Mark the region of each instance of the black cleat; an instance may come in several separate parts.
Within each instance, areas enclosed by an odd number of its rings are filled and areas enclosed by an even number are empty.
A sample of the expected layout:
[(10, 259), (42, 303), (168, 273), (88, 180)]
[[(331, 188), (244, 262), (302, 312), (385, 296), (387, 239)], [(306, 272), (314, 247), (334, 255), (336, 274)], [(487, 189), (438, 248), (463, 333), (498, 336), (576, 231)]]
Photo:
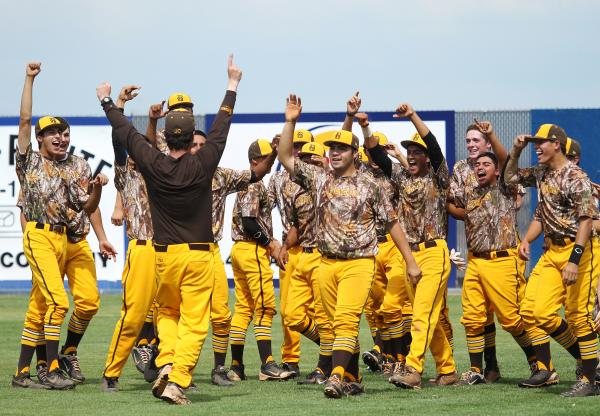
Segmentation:
[(337, 399), (341, 398), (345, 395), (344, 390), (344, 384), (339, 376), (340, 375), (333, 375), (328, 378), (326, 382), (325, 381), (324, 393), (326, 397), (331, 398)]
[(362, 355), (363, 362), (367, 365), (372, 372), (382, 372), (382, 363), (383, 359), (380, 353), (374, 349), (364, 352)]
[(118, 384), (118, 378), (116, 377), (105, 377), (105, 375), (102, 379), (102, 391), (105, 392), (111, 392), (109, 393), (117, 392), (119, 391)]
[(143, 345), (138, 347), (134, 347), (131, 352), (131, 355), (137, 370), (141, 373), (144, 374), (146, 367), (152, 358), (153, 354), (153, 349), (148, 345)]
[(295, 378), (300, 376), (300, 371), (298, 363), (289, 363), (285, 362), (281, 364), (281, 368), (284, 370), (289, 372), (293, 374), (291, 378)]
[(245, 369), (243, 364), (239, 364), (241, 365), (231, 365), (231, 366), (227, 374), (229, 380), (236, 382), (239, 381), (247, 380), (247, 378), (245, 374)]
[(149, 383), (153, 383), (157, 379), (160, 369), (156, 365), (155, 360), (158, 355), (158, 349), (155, 345), (151, 345), (150, 348), (152, 352), (151, 356), (145, 367), (143, 372), (145, 381)]
[(561, 397), (580, 397), (595, 396), (600, 394), (600, 392), (597, 386), (593, 384), (586, 381), (581, 380), (574, 384), (571, 390), (561, 393)]
[(44, 389), (50, 389), (50, 387), (45, 385), (41, 383), (36, 383), (31, 377), (29, 371), (19, 373), (19, 375), (13, 376), (11, 383), (12, 387), (19, 388)]
[(529, 388), (537, 388), (555, 385), (559, 383), (559, 379), (558, 374), (554, 371), (542, 370), (538, 370), (534, 372), (530, 378), (522, 381), (518, 383), (518, 387)]
[(48, 368), (46, 365), (40, 364), (36, 366), (37, 375), (38, 383), (48, 387), (49, 388), (51, 388), (48, 381)]
[(327, 380), (327, 376), (319, 369), (315, 369), (315, 370), (306, 376), (306, 378), (298, 381), (297, 384), (301, 385), (305, 385), (324, 384)]
[(66, 373), (60, 369), (55, 370), (48, 373), (48, 384), (52, 389), (61, 390), (65, 390), (74, 389), (77, 383), (73, 380), (67, 377)]
[(276, 380), (287, 380), (293, 377), (293, 373), (285, 370), (281, 367), (274, 361), (271, 361), (261, 365), (259, 375), (259, 381)]
[(461, 374), (460, 380), (456, 383), (459, 385), (469, 385), (486, 384), (486, 380), (483, 374), (472, 370), (469, 370)]
[(85, 377), (81, 371), (79, 361), (76, 352), (66, 354), (59, 354), (59, 365), (62, 370), (66, 372), (69, 377), (75, 382), (79, 384), (85, 382)]
[(218, 386), (229, 387), (234, 385), (233, 381), (229, 379), (228, 374), (230, 370), (223, 366), (218, 366), (211, 371), (211, 383)]

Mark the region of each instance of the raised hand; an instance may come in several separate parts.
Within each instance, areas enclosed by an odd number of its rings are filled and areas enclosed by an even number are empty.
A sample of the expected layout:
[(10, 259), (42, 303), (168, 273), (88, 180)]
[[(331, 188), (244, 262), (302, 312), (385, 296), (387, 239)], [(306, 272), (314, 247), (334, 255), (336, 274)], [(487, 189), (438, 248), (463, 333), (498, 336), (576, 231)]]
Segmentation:
[(26, 66), (26, 76), (28, 77), (35, 78), (41, 71), (41, 62), (31, 62), (33, 63), (28, 63)]
[(489, 121), (479, 121), (476, 119), (474, 119), (474, 123), (480, 131), (482, 133), (486, 135), (489, 135), (493, 133), (493, 127), (491, 122)]
[(359, 125), (362, 127), (367, 127), (369, 124), (368, 114), (363, 112), (359, 112), (359, 113), (354, 114), (354, 116), (357, 120)]
[(105, 186), (107, 183), (108, 185), (109, 180), (107, 176), (101, 173), (99, 173), (91, 182), (92, 185), (97, 186)]
[(296, 122), (300, 115), (302, 111), (302, 105), (301, 98), (291, 93), (286, 100), (285, 119), (286, 122)]
[(359, 110), (362, 102), (360, 97), (359, 96), (359, 91), (357, 91), (347, 102), (347, 114), (354, 117)]
[(519, 149), (524, 149), (527, 145), (526, 135), (520, 135), (516, 136), (513, 142), (513, 147)]
[(396, 114), (393, 115), (394, 118), (406, 118), (410, 117), (414, 114), (414, 110), (412, 106), (411, 105), (407, 103), (403, 103), (398, 106), (396, 110)]
[(118, 97), (118, 101), (117, 105), (121, 108), (121, 102), (124, 106), (125, 102), (126, 102), (131, 100), (135, 98), (139, 93), (140, 86), (133, 85), (123, 86), (120, 92)]
[(281, 136), (281, 134), (277, 134), (272, 138), (271, 142), (271, 146), (273, 150), (273, 152), (277, 153), (278, 148)]
[(109, 97), (111, 93), (111, 86), (108, 82), (104, 82), (99, 85), (96, 89), (98, 99), (101, 100), (106, 97)]
[(233, 59), (233, 54), (230, 54), (228, 58), (228, 80), (229, 78), (228, 88), (229, 90), (236, 91), (239, 83), (242, 77), (242, 71), (238, 66), (234, 64)]
[(165, 100), (164, 100), (160, 103), (154, 104), (150, 106), (149, 111), (149, 118), (155, 120), (165, 117), (166, 115), (169, 111), (164, 109)]

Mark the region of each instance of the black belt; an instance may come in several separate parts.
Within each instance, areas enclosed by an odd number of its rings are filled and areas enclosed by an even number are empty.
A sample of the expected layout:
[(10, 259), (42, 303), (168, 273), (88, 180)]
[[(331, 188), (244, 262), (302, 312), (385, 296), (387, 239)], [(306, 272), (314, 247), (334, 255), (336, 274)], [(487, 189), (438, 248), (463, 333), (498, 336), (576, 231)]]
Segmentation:
[(136, 245), (144, 245), (144, 246), (152, 242), (150, 241), (152, 240), (142, 240), (138, 239), (137, 241), (136, 239)]
[(436, 247), (437, 245), (437, 241), (435, 240), (429, 240), (424, 242), (418, 243), (411, 243), (410, 245), (411, 251), (420, 251), (424, 249), (429, 248)]
[(552, 244), (563, 247), (573, 242), (575, 242), (575, 238), (567, 236), (563, 236), (549, 235), (543, 239), (548, 241)]
[(506, 250), (500, 250), (496, 251), (492, 251), (476, 253), (472, 253), (473, 256), (477, 258), (483, 258), (481, 259), (491, 260), (497, 258), (502, 258), (509, 257), (510, 253)]
[(341, 257), (342, 256), (333, 255), (323, 254), (322, 256), (327, 259), (336, 260), (350, 260), (349, 258)]
[(47, 228), (50, 231), (55, 232), (61, 234), (65, 233), (65, 226), (61, 225), (47, 224), (36, 222), (35, 228), (38, 229), (43, 229)]
[(378, 243), (384, 243), (390, 241), (388, 238), (388, 235), (383, 235), (385, 236), (377, 236), (377, 239)]
[[(199, 243), (188, 243), (188, 246), (190, 250), (210, 251), (210, 246), (209, 244)], [(161, 245), (155, 244), (154, 247), (156, 252), (167, 252), (168, 250), (169, 245)]]
[(305, 253), (313, 253), (318, 249), (315, 247), (303, 247), (302, 250)]

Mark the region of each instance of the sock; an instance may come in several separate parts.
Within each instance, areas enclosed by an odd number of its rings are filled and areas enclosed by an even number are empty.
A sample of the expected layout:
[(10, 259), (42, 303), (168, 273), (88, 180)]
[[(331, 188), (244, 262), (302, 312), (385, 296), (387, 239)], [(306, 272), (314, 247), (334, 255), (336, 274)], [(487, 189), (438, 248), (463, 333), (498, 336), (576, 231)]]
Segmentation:
[(590, 334), (583, 337), (579, 337), (577, 340), (578, 346), (581, 352), (581, 361), (583, 369), (583, 375), (587, 380), (589, 382), (593, 383), (596, 375), (596, 368), (598, 364), (598, 340), (595, 334)]
[(495, 343), (496, 337), (496, 328), (494, 323), (491, 324), (484, 327), (484, 360), (486, 364), (486, 368), (492, 369), (496, 369), (498, 366), (496, 355), (496, 347)]
[(232, 365), (239, 366), (243, 365), (243, 364), (244, 345), (233, 344), (231, 345)]
[(577, 338), (573, 334), (564, 318), (558, 328), (549, 335), (564, 348), (576, 359), (580, 359), (581, 357), (579, 346), (577, 342)]
[(372, 339), (373, 337), (374, 348), (376, 351), (381, 352), (383, 346), (379, 330), (375, 329), (371, 330)]
[(62, 349), (62, 353), (65, 354), (76, 353), (79, 344), (83, 336), (83, 333), (76, 333), (68, 329), (67, 338), (64, 345)]
[(229, 339), (229, 335), (228, 332), (223, 335), (215, 333), (213, 328), (212, 342), (214, 359), (214, 364), (215, 368), (226, 365), (225, 364)]
[(333, 350), (332, 359), (332, 368), (331, 375), (338, 375), (342, 380), (353, 354), (354, 353), (344, 350)]
[(552, 371), (553, 369), (551, 360), (550, 343), (548, 342), (544, 342), (534, 346), (535, 352), (536, 357), (538, 365), (538, 369)]
[(307, 325), (300, 333), (317, 344), (320, 342), (318, 329), (315, 322), (312, 319), (308, 318), (308, 322)]
[(262, 364), (266, 364), (268, 362), (273, 361), (272, 353), (271, 340), (257, 340), (257, 343), (259, 354)]
[(55, 370), (59, 367), (58, 362), (58, 356), (59, 342), (57, 339), (56, 341), (52, 340), (46, 340), (46, 350), (48, 366), (48, 369), (50, 372)]
[(70, 318), (68, 325), (68, 331), (67, 338), (65, 342), (65, 348), (75, 347), (75, 351), (76, 350), (89, 324), (90, 320), (83, 319), (77, 316), (75, 312), (73, 312)]
[(150, 322), (146, 321), (144, 323), (137, 340), (136, 342), (136, 346), (139, 346), (144, 345), (143, 343), (145, 340), (146, 344), (151, 343), (152, 339), (156, 338), (153, 322), (151, 320)]
[(318, 358), (317, 368), (321, 370), (321, 371), (324, 375), (329, 376), (331, 372), (332, 368), (332, 357), (331, 355), (327, 355), (319, 354), (319, 360)]
[(349, 377), (350, 381), (355, 381), (359, 380), (359, 353), (353, 353), (350, 359), (347, 367), (345, 373), (351, 375), (351, 377)]
[(528, 363), (531, 364), (536, 361), (535, 350), (531, 344), (531, 340), (525, 330), (519, 335), (513, 337), (517, 343), (521, 348), (525, 354)]
[(46, 366), (47, 364), (46, 345), (45, 343), (43, 344), (37, 345), (36, 348), (37, 365), (39, 365), (43, 362)]
[(24, 371), (28, 371), (31, 364), (32, 358), (33, 360), (33, 355), (36, 349), (35, 347), (29, 345), (21, 344), (21, 349), (19, 357), (17, 371), (17, 375)]
[(467, 348), (470, 359), (470, 367), (478, 369), (480, 373), (483, 366), (483, 361), (485, 353), (485, 337), (484, 332), (476, 335), (467, 335)]

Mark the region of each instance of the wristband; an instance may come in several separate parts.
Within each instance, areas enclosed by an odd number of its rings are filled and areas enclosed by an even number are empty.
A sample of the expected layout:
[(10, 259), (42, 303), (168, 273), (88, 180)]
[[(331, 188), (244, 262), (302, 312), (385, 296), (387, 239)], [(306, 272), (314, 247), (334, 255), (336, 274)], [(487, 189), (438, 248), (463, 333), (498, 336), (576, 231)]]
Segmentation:
[(575, 244), (570, 255), (568, 262), (578, 265), (584, 251), (584, 247), (580, 245), (576, 244)]
[(346, 114), (347, 116), (354, 117), (356, 113), (351, 113), (347, 111)]
[(372, 135), (371, 131), (368, 125), (365, 127), (361, 127), (363, 135), (363, 136), (365, 139), (371, 137)]

